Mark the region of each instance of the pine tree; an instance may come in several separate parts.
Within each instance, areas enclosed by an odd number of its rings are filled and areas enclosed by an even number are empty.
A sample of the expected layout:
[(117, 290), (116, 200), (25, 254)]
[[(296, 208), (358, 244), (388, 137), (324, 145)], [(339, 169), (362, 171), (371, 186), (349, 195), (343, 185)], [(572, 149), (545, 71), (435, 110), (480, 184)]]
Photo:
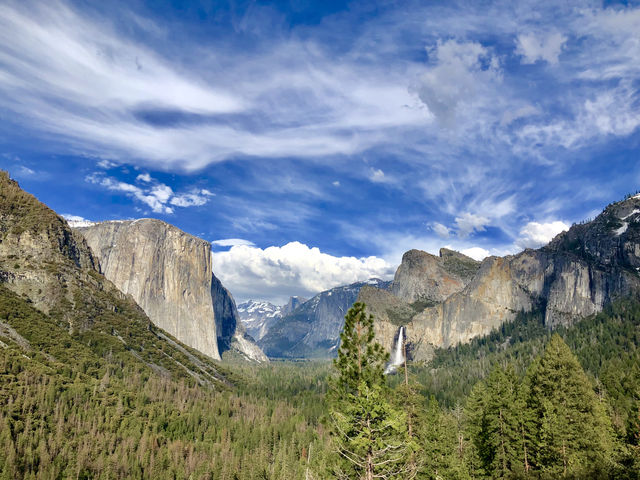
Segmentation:
[(336, 453), (332, 474), (338, 478), (372, 480), (378, 478), (407, 478), (407, 461), (410, 449), (408, 445), (406, 415), (390, 403), (391, 395), (383, 373), (385, 364), (388, 360), (388, 355), (374, 338), (373, 317), (367, 314), (363, 303), (355, 303), (346, 316), (337, 358), (334, 362), (338, 375), (332, 381), (327, 398)]
[(509, 478), (515, 473), (522, 473), (525, 469), (525, 460), (526, 444), (523, 440), (523, 410), (519, 393), (519, 381), (513, 369), (509, 367), (505, 370), (497, 366), (492, 372), (487, 381), (487, 394), (484, 417), (485, 419), (487, 448), (489, 449), (490, 464), (488, 466), (493, 473), (493, 478)]
[(531, 460), (537, 470), (544, 475), (555, 478), (569, 477), (596, 478), (610, 466), (610, 460), (613, 448), (610, 423), (603, 405), (599, 401), (587, 377), (577, 359), (559, 335), (554, 334), (539, 361), (533, 364), (528, 373), (528, 382), (529, 394), (526, 407), (534, 414), (535, 431), (533, 436)]
[(489, 466), (491, 462), (491, 457), (487, 433), (486, 407), (487, 399), (487, 385), (482, 381), (476, 383), (467, 399), (464, 411), (465, 437), (464, 439), (468, 446), (464, 452), (464, 461), (471, 478), (476, 479), (486, 478), (489, 473)]

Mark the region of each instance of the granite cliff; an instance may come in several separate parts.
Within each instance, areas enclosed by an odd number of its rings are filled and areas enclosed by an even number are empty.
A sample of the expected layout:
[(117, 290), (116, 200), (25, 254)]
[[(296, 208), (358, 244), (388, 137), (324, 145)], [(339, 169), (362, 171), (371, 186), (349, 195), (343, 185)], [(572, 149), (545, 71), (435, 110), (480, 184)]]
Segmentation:
[(211, 250), (208, 242), (188, 234), (162, 221), (153, 219), (140, 219), (131, 221), (118, 221), (104, 222), (76, 229), (85, 239), (99, 260), (101, 271), (123, 292), (132, 296), (153, 322), (186, 344), (215, 359), (220, 359), (220, 352), (228, 349), (234, 349), (243, 355), (258, 361), (267, 359), (239, 325), (239, 321), (234, 301), (212, 272)]
[(440, 257), (418, 250), (410, 250), (404, 254), (401, 264), (397, 270), (390, 291), (397, 297), (410, 303), (421, 301), (432, 302), (442, 301), (454, 293), (461, 291), (470, 281), (479, 268), (480, 263), (458, 252), (443, 248), (440, 252)]
[[(599, 311), (608, 303), (617, 298), (640, 292), (640, 194), (625, 200), (610, 205), (593, 221), (573, 226), (569, 231), (561, 233), (549, 244), (536, 250), (528, 249), (516, 255), (487, 258), (476, 267), (460, 256), (455, 257), (468, 266), (462, 275), (453, 275), (441, 267), (449, 251), (441, 252), (442, 261), (425, 252), (411, 251), (405, 255), (396, 275), (391, 291), (396, 296), (392, 301), (387, 292), (379, 293), (362, 290), (360, 300), (369, 304), (371, 311), (377, 314), (379, 338), (388, 349), (392, 348), (394, 330), (399, 325), (406, 325), (408, 348), (415, 360), (427, 360), (434, 347), (448, 347), (488, 333), (516, 316), (518, 312), (543, 311), (547, 326), (569, 325), (583, 317)], [(409, 319), (405, 313), (399, 320), (388, 313), (408, 306), (417, 311)], [(424, 299), (433, 303), (422, 305), (416, 304), (416, 299)]]

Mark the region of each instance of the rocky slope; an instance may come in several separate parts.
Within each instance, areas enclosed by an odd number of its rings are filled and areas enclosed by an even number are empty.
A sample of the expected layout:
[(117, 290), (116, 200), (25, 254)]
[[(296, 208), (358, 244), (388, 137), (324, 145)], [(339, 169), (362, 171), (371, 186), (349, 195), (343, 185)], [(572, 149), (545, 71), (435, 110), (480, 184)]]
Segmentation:
[[(85, 361), (90, 363), (105, 356), (142, 367), (158, 374), (183, 376), (195, 379), (201, 384), (217, 384), (221, 379), (215, 366), (203, 356), (185, 346), (160, 329), (153, 326), (144, 312), (130, 296), (124, 294), (99, 272), (97, 261), (83, 237), (70, 229), (64, 219), (21, 189), (4, 171), (0, 174), (0, 298), (13, 314), (0, 318), (1, 335), (5, 337), (5, 346), (9, 340), (27, 351), (39, 352), (52, 361)], [(77, 352), (84, 352), (82, 357), (69, 356), (62, 343)], [(30, 343), (29, 339), (37, 338), (37, 345)]]
[(283, 307), (274, 305), (270, 302), (249, 300), (238, 305), (237, 307), (240, 318), (246, 330), (256, 341), (260, 341), (265, 335), (271, 326), (277, 322), (282, 316), (281, 311)]
[(104, 222), (75, 229), (82, 235), (98, 258), (103, 274), (125, 293), (130, 294), (144, 310), (153, 322), (186, 344), (215, 359), (220, 359), (221, 350), (235, 348), (243, 355), (260, 360), (266, 359), (242, 329), (236, 328), (239, 322), (233, 299), (213, 274), (212, 269), (210, 243), (190, 235), (160, 220), (150, 219), (141, 220)]
[(389, 283), (378, 279), (372, 279), (365, 282), (360, 282), (345, 286), (341, 286), (322, 292), (300, 305), (270, 328), (268, 332), (258, 343), (269, 357), (313, 358), (324, 358), (333, 356), (339, 341), (339, 335), (344, 322), (344, 315), (356, 300), (361, 289), (366, 286), (373, 286), (383, 289), (389, 287)]
[(284, 316), (294, 311), (298, 306), (307, 300), (298, 296), (292, 296), (286, 305), (282, 306), (277, 306), (269, 302), (249, 300), (238, 305), (238, 312), (241, 320), (248, 334), (252, 336), (257, 341), (261, 340), (272, 326), (278, 322)]
[(410, 303), (419, 301), (432, 302), (441, 302), (452, 294), (461, 291), (470, 281), (479, 268), (480, 263), (458, 252), (442, 248), (439, 257), (419, 250), (410, 250), (404, 254), (401, 264), (396, 272), (392, 286), (391, 291), (395, 296)]
[[(513, 319), (519, 311), (543, 310), (546, 325), (552, 328), (559, 325), (569, 325), (583, 317), (602, 310), (603, 306), (615, 299), (640, 292), (640, 195), (608, 206), (594, 221), (574, 226), (567, 232), (561, 233), (548, 245), (536, 250), (528, 249), (516, 255), (503, 257), (491, 257), (484, 260), (474, 274), (462, 276), (464, 287), (449, 281), (427, 253), (408, 252), (398, 270), (392, 290), (400, 300), (413, 300), (421, 295), (433, 300), (446, 297), (434, 305), (428, 305), (407, 322), (407, 340), (414, 359), (428, 360), (434, 347), (444, 347), (466, 342), (475, 337), (486, 334), (506, 321)], [(379, 312), (394, 306), (396, 301), (369, 294), (372, 308)], [(379, 330), (391, 330), (392, 320), (381, 316)], [(388, 332), (381, 339), (385, 345), (388, 341)], [(436, 280), (425, 278), (435, 272)]]

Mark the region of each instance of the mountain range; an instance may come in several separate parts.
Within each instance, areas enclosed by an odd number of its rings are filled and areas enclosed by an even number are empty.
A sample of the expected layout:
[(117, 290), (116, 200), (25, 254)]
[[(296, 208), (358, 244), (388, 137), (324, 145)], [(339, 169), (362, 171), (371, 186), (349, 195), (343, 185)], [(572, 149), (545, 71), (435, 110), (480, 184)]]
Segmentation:
[(301, 304), (307, 301), (306, 299), (298, 296), (291, 296), (287, 304), (281, 306), (277, 306), (269, 302), (249, 300), (238, 305), (237, 309), (241, 320), (246, 330), (256, 341), (260, 341), (266, 334), (268, 330), (284, 316), (291, 312)]
[(614, 300), (640, 292), (640, 195), (634, 195), (608, 206), (593, 220), (575, 225), (558, 235), (548, 245), (503, 257), (491, 256), (480, 262), (444, 247), (437, 256), (417, 249), (405, 253), (392, 282), (372, 281), (339, 287), (323, 292), (303, 303), (288, 315), (282, 315), (277, 308), (264, 305), (265, 319), (260, 325), (259, 344), (267, 356), (305, 358), (328, 357), (335, 355), (344, 315), (354, 301), (364, 302), (375, 318), (376, 337), (390, 353), (400, 326), (405, 326), (408, 355), (415, 361), (429, 361), (435, 348), (447, 348), (487, 334), (515, 318), (520, 313), (541, 312), (547, 327), (569, 326), (584, 317), (598, 312)]
[(344, 315), (356, 300), (361, 289), (366, 286), (374, 286), (381, 289), (388, 288), (391, 283), (378, 279), (371, 279), (364, 282), (359, 282), (344, 286), (336, 287), (320, 293), (297, 306), (291, 311), (282, 315), (267, 331), (265, 335), (261, 337), (258, 343), (267, 356), (278, 358), (324, 358), (333, 356), (339, 341), (339, 337), (344, 321)]
[[(491, 332), (520, 313), (540, 312), (548, 328), (566, 326), (599, 311), (613, 300), (640, 292), (640, 194), (609, 205), (592, 221), (576, 224), (545, 246), (502, 257), (489, 257), (480, 262), (448, 249), (441, 249), (438, 256), (417, 250), (406, 251), (392, 282), (373, 279), (327, 290), (308, 300), (293, 296), (286, 306), (279, 307), (263, 302), (249, 301), (237, 308), (232, 296), (212, 271), (210, 244), (158, 219), (104, 222), (70, 228), (66, 221), (18, 187), (6, 174), (2, 172), (0, 276), (3, 287), (72, 333), (90, 331), (104, 310), (116, 315), (126, 310), (139, 326), (151, 321), (155, 335), (192, 348), (217, 361), (225, 351), (259, 362), (273, 358), (321, 358), (335, 356), (345, 313), (356, 300), (364, 302), (375, 317), (376, 337), (391, 352), (400, 326), (404, 326), (409, 357), (420, 362), (430, 359), (435, 348), (455, 346)], [(100, 330), (109, 332), (128, 346), (121, 327)]]
[(362, 289), (359, 300), (365, 302), (376, 317), (376, 335), (387, 349), (391, 350), (398, 325), (406, 325), (407, 346), (413, 360), (429, 360), (434, 348), (452, 346), (489, 333), (522, 312), (541, 312), (547, 327), (569, 326), (584, 317), (598, 312), (614, 300), (640, 292), (640, 194), (609, 205), (592, 221), (577, 224), (556, 236), (549, 244), (538, 249), (527, 249), (520, 253), (503, 257), (488, 257), (479, 263), (459, 254), (442, 249), (439, 257), (415, 250), (405, 253), (390, 290)]

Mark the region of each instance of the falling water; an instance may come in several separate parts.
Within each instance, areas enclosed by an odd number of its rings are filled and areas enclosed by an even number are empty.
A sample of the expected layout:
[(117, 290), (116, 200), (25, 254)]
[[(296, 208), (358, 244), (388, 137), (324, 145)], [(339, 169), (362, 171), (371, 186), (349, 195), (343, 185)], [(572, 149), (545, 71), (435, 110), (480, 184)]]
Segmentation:
[(395, 372), (398, 366), (402, 365), (404, 361), (403, 349), (404, 345), (404, 331), (405, 327), (401, 326), (399, 329), (398, 335), (395, 346), (394, 352), (389, 363), (386, 368), (384, 373), (389, 374)]

